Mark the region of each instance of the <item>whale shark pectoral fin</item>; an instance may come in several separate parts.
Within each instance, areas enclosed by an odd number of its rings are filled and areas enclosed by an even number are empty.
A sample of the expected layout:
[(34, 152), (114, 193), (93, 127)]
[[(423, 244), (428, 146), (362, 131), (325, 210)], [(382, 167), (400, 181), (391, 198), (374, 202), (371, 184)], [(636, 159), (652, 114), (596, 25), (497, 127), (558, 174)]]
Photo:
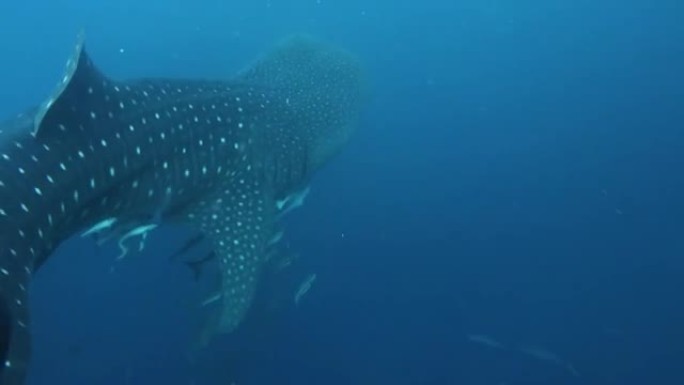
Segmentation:
[(207, 306), (218, 307), (219, 316), (217, 321), (210, 324), (214, 330), (205, 334), (229, 333), (239, 326), (251, 304), (261, 271), (267, 260), (267, 247), (273, 233), (275, 218), (275, 202), (257, 181), (247, 181), (199, 203), (187, 211), (187, 219), (202, 232), (211, 245), (219, 269), (220, 285), (212, 295), (217, 300), (209, 302)]

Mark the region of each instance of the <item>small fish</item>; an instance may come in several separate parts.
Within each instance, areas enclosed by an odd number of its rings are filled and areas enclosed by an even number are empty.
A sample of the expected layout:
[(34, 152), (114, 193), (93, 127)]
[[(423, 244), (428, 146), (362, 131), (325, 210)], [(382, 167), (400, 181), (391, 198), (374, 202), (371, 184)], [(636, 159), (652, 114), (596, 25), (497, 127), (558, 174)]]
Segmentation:
[(486, 335), (474, 334), (470, 334), (466, 337), (469, 341), (483, 345), (491, 348), (500, 349), (507, 349), (504, 345), (490, 337)]
[(213, 250), (205, 256), (197, 260), (187, 261), (183, 262), (190, 268), (193, 273), (194, 281), (198, 281), (201, 275), (203, 267), (210, 261), (214, 260), (216, 258), (216, 254)]
[(149, 224), (136, 227), (131, 230), (125, 234), (119, 239), (118, 244), (121, 252), (116, 258), (116, 260), (120, 260), (124, 258), (127, 254), (129, 250), (126, 245), (126, 241), (131, 238), (140, 237), (138, 251), (143, 251), (148, 233), (158, 227), (156, 224)]
[(300, 207), (304, 204), (305, 199), (310, 192), (310, 187), (308, 186), (302, 190), (288, 196), (284, 199), (276, 202), (279, 211), (279, 218), (284, 216), (293, 210)]
[(578, 377), (580, 376), (579, 372), (575, 369), (573, 365), (560, 357), (556, 354), (542, 347), (536, 346), (527, 345), (519, 347), (519, 350), (524, 353), (534, 358), (563, 368), (570, 372), (573, 376)]
[(295, 295), (294, 299), (295, 305), (299, 305), (298, 304), (303, 296), (308, 293), (317, 277), (315, 273), (313, 273), (308, 276), (300, 285)]
[(284, 234), (284, 232), (282, 231), (280, 231), (276, 233), (268, 240), (267, 246), (271, 246), (277, 244), (282, 238)]
[(177, 251), (176, 251), (169, 256), (169, 260), (175, 260), (189, 251), (200, 244), (204, 239), (204, 234), (198, 234), (188, 239)]

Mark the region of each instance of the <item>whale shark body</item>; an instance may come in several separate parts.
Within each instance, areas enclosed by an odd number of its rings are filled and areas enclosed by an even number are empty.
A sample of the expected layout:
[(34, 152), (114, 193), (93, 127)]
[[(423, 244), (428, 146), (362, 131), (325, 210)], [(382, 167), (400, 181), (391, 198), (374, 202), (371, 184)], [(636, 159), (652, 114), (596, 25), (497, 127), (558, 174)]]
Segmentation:
[(31, 278), (60, 243), (79, 231), (118, 238), (124, 255), (131, 240), (140, 239), (161, 223), (174, 222), (192, 225), (209, 244), (221, 280), (210, 298), (202, 303), (213, 310), (206, 327), (209, 335), (231, 332), (240, 324), (250, 306), (263, 268), (273, 251), (272, 240), (279, 235), (278, 218), (293, 207), (282, 202), (301, 203), (295, 198), (307, 191), (312, 174), (341, 149), (355, 128), (361, 102), (362, 77), (358, 61), (346, 52), (303, 37), (290, 38), (230, 80), (141, 79), (121, 81), (108, 78), (93, 64), (80, 39), (55, 92), (43, 104), (0, 126), (0, 385), (18, 385), (24, 382), (30, 358), (30, 316), (27, 304)]

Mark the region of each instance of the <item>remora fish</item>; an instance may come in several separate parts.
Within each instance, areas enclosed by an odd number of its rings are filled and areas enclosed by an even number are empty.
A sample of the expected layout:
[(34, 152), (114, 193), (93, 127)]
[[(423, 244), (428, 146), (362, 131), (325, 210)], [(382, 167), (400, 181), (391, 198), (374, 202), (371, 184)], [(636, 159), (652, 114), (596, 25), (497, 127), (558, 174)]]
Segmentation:
[[(273, 238), (279, 203), (307, 186), (313, 172), (342, 148), (355, 127), (360, 105), (362, 84), (359, 64), (350, 54), (300, 36), (286, 41), (230, 81), (151, 79), (120, 81), (108, 78), (90, 61), (81, 38), (55, 93), (39, 107), (0, 127), (0, 385), (22, 385), (30, 360), (30, 318), (27, 304), (30, 279), (63, 240), (80, 231), (110, 227), (114, 218), (120, 218), (120, 229), (136, 223), (130, 218), (148, 218), (189, 223), (206, 236), (219, 262), (221, 280), (214, 296), (215, 315), (207, 329), (208, 334), (230, 332), (238, 326), (251, 303), (269, 240)], [(141, 235), (155, 224), (141, 224), (123, 236)]]
[(573, 365), (556, 354), (542, 347), (536, 346), (524, 345), (519, 348), (520, 351), (530, 356), (539, 360), (548, 362), (559, 366), (564, 368), (571, 373), (574, 377), (580, 377), (580, 374)]
[(467, 339), (472, 342), (487, 346), (491, 348), (500, 349), (504, 350), (506, 348), (503, 344), (489, 336), (485, 335), (477, 334), (467, 334)]

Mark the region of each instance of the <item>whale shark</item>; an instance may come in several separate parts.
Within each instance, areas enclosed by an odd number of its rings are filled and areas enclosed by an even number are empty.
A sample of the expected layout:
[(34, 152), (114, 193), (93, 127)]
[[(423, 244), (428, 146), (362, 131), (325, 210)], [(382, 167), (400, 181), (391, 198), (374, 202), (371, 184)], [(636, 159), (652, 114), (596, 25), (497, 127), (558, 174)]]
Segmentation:
[(278, 221), (285, 212), (300, 204), (315, 172), (343, 149), (358, 124), (363, 98), (364, 81), (360, 61), (349, 52), (305, 36), (289, 37), (231, 78), (217, 80), (161, 78), (114, 79), (106, 75), (90, 58), (81, 35), (54, 92), (43, 103), (0, 125), (0, 385), (24, 384), (31, 356), (31, 322), (28, 303), (31, 279), (63, 241), (79, 233), (117, 240), (123, 256), (143, 248), (145, 236), (163, 223), (177, 223), (192, 227), (207, 244), (219, 278), (210, 297), (197, 306), (211, 310), (205, 326), (206, 337), (233, 332), (243, 320), (251, 304), (273, 246), (272, 240), (281, 234)]

